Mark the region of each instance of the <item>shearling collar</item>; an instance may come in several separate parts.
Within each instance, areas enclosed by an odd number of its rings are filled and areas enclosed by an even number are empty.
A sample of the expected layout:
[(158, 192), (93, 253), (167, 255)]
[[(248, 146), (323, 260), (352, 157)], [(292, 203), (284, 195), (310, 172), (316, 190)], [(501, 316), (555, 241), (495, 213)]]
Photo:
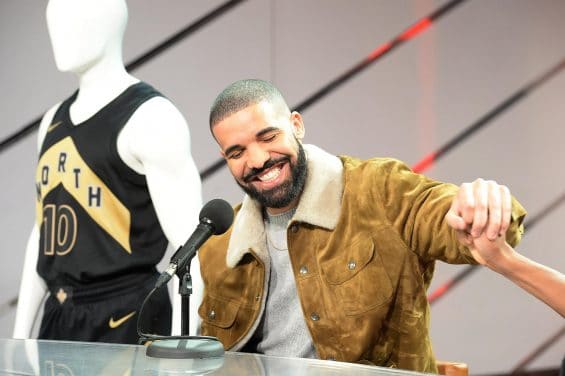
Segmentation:
[[(308, 174), (305, 186), (296, 211), (290, 222), (304, 222), (330, 230), (334, 230), (339, 218), (343, 191), (343, 165), (340, 159), (313, 145), (304, 145), (305, 152), (307, 157)], [(235, 267), (244, 255), (252, 250), (266, 265), (270, 264), (265, 238), (265, 232), (261, 205), (256, 201), (245, 195), (241, 208), (234, 221), (226, 258), (227, 265), (231, 268)]]

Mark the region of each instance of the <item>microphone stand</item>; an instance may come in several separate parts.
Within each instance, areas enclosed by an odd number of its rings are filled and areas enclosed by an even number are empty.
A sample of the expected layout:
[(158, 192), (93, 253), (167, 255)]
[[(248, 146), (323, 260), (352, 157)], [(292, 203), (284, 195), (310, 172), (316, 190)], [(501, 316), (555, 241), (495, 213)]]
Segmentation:
[[(224, 348), (220, 341), (214, 337), (198, 336), (189, 336), (190, 310), (190, 296), (193, 291), (192, 278), (190, 274), (191, 258), (183, 258), (179, 263), (179, 267), (175, 273), (179, 279), (179, 294), (181, 297), (181, 336), (177, 337), (173, 336), (169, 339), (162, 339), (155, 341), (148, 346), (146, 353), (147, 356), (155, 358), (182, 359), (200, 359), (198, 364), (191, 364), (191, 367), (196, 367), (197, 369), (209, 371), (220, 368), (223, 363)], [(195, 255), (197, 250), (194, 250), (188, 254)], [(180, 364), (181, 368), (187, 365)]]
[(180, 270), (176, 273), (179, 278), (179, 294), (181, 297), (181, 335), (189, 335), (189, 328), (190, 318), (189, 314), (190, 306), (190, 296), (193, 290), (192, 281), (191, 277), (190, 272), (191, 261), (188, 261), (187, 265), (184, 271), (180, 271)]

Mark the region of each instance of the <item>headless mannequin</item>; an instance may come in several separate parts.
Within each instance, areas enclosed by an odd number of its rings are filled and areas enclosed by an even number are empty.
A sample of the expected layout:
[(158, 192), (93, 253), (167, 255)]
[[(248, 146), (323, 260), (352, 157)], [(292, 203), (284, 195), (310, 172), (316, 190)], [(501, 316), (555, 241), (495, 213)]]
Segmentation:
[[(190, 137), (187, 125), (183, 117), (170, 101), (162, 97), (153, 97), (141, 105), (129, 119), (118, 136), (117, 143), (118, 154), (125, 164), (137, 173), (145, 176), (152, 201), (162, 229), (172, 248), (176, 249), (184, 243), (198, 223), (198, 215), (201, 205), (201, 187), (199, 175), (190, 153)], [(123, 35), (127, 21), (127, 8), (124, 0), (50, 0), (46, 11), (47, 23), (57, 67), (60, 71), (75, 73), (79, 80), (79, 91), (75, 101), (70, 105), (70, 118), (75, 125), (90, 118), (127, 88), (140, 81), (127, 73), (123, 64), (121, 51)], [(39, 229), (37, 223), (33, 229), (27, 245), (13, 337), (18, 338), (29, 338), (41, 302), (47, 291), (46, 284), (36, 271), (39, 248)], [(197, 308), (202, 296), (202, 288), (198, 261), (195, 257), (191, 266), (194, 290), (191, 302), (190, 333), (195, 335), (198, 322)], [(52, 119), (60, 103), (48, 110), (39, 127), (38, 146), (40, 150)], [(173, 323), (173, 333), (180, 333), (180, 300), (175, 292)], [(155, 133), (155, 124), (160, 126)]]

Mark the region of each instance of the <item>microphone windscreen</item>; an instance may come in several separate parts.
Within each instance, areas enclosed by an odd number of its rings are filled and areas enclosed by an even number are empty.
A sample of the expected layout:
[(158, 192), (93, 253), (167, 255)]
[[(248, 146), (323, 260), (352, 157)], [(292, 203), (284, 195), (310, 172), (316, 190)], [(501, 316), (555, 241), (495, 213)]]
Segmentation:
[(214, 235), (222, 234), (228, 230), (232, 223), (234, 218), (234, 214), (232, 206), (226, 201), (222, 199), (213, 199), (204, 205), (200, 212), (199, 217), (200, 221), (205, 219), (211, 222), (213, 226), (214, 230)]

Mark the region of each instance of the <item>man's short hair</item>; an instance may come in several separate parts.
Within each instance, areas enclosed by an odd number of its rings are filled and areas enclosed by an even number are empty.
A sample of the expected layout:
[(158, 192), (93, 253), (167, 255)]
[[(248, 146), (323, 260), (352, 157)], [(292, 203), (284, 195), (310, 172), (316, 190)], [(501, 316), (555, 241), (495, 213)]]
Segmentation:
[(280, 106), (282, 110), (290, 112), (287, 104), (284, 98), (278, 89), (271, 83), (265, 80), (253, 79), (246, 79), (234, 82), (224, 89), (216, 98), (211, 108), (209, 119), (210, 129), (219, 122), (231, 115), (245, 108), (263, 101), (267, 101), (275, 105)]

